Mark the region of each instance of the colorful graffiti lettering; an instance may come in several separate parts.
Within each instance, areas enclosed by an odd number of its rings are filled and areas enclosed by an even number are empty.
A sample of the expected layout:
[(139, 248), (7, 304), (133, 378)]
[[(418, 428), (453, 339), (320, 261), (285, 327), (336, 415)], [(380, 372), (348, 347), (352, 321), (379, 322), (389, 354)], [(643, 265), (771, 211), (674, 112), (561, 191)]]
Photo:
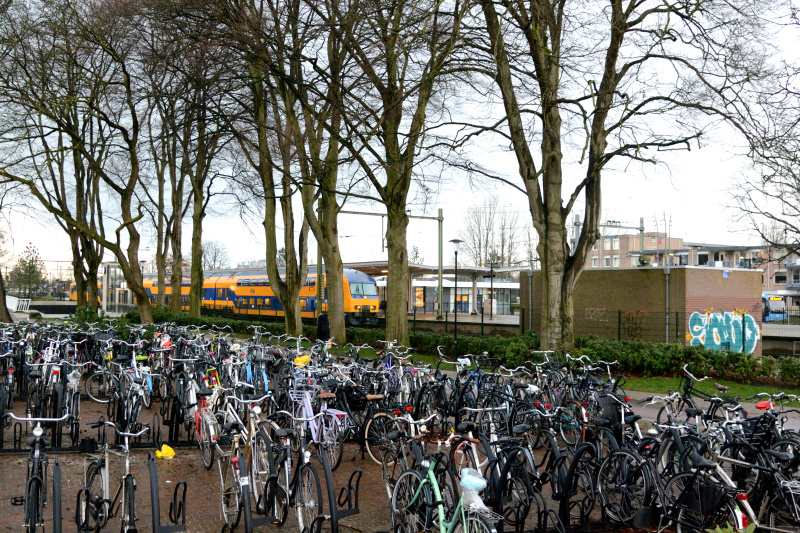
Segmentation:
[(753, 316), (739, 310), (733, 312), (713, 313), (709, 310), (704, 313), (695, 312), (690, 316), (688, 328), (687, 338), (692, 346), (701, 345), (714, 350), (728, 349), (750, 353), (754, 352), (760, 337), (760, 332), (758, 324)]

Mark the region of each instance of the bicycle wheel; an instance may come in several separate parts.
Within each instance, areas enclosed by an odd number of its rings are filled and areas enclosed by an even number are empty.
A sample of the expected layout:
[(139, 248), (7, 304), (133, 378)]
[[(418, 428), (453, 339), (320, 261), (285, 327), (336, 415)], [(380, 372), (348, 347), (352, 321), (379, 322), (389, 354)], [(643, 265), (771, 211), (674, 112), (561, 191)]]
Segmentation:
[(37, 533), (39, 527), (43, 522), (43, 506), (44, 506), (42, 490), (42, 480), (38, 477), (30, 477), (27, 484), (25, 499), (25, 527), (27, 533)]
[(771, 501), (767, 513), (766, 522), (770, 528), (788, 530), (794, 530), (800, 527), (800, 516), (798, 516), (796, 507), (794, 506), (795, 496), (788, 491), (784, 491), (784, 499), (775, 499)]
[(298, 524), (300, 531), (310, 528), (317, 517), (323, 513), (323, 508), (322, 491), (317, 471), (311, 464), (307, 463), (300, 466), (301, 469), (297, 481), (295, 506), (297, 515)]
[(426, 387), (420, 390), (416, 403), (415, 414), (416, 419), (420, 420), (429, 418), (433, 414), (438, 414), (437, 418), (428, 423), (428, 428), (431, 433), (437, 433), (436, 426), (438, 425), (443, 428), (446, 426), (446, 422), (436, 405), (436, 401), (434, 392), (430, 387)]
[(99, 462), (95, 461), (90, 463), (86, 472), (86, 477), (84, 486), (78, 494), (76, 509), (76, 524), (81, 531), (91, 531), (98, 532), (106, 525), (108, 518), (108, 501), (103, 499), (102, 488), (102, 482), (103, 468), (99, 466)]
[(240, 522), (242, 503), (241, 490), (237, 473), (231, 463), (231, 453), (218, 458), (218, 465), (220, 476), (220, 496), (222, 516), (226, 524), (236, 528)]
[(568, 400), (564, 406), (564, 410), (557, 419), (561, 436), (565, 444), (573, 448), (582, 442), (584, 438), (584, 428), (585, 412), (579, 401), (574, 400)]
[[(676, 422), (682, 422), (687, 421), (688, 417), (685, 411), (688, 408), (697, 408), (697, 405), (691, 397), (683, 397), (676, 402), (673, 413)], [(668, 419), (666, 407), (662, 406), (659, 410), (656, 417), (656, 422), (659, 424), (666, 424), (670, 423)]]
[(387, 434), (395, 428), (395, 419), (391, 414), (384, 412), (375, 412), (367, 422), (364, 427), (364, 438), (368, 454), (375, 463), (380, 464), (381, 451), (380, 447), (388, 443)]
[(203, 416), (199, 416), (199, 427), (198, 444), (200, 449), (202, 462), (206, 470), (210, 470), (213, 463), (215, 449), (215, 445), (211, 441), (211, 435), (208, 421)]
[(721, 467), (733, 482), (738, 490), (746, 492), (749, 496), (758, 485), (762, 475), (760, 470), (750, 465), (766, 466), (765, 462), (760, 453), (754, 448), (747, 444), (737, 442), (733, 442), (723, 447), (719, 457), (724, 458), (729, 458), (739, 461), (736, 463), (732, 463), (723, 459), (719, 461)]
[(396, 530), (400, 528), (409, 533), (416, 533), (424, 531), (430, 527), (432, 522), (433, 502), (429, 483), (426, 483), (420, 487), (423, 481), (422, 475), (417, 470), (408, 470), (399, 477), (395, 485), (391, 500), (391, 508), (393, 515), (393, 523)]
[(323, 417), (321, 438), (322, 442), (318, 444), (317, 449), (318, 454), (323, 453), (323, 449), (327, 453), (331, 471), (335, 471), (341, 463), (344, 445), (344, 430), (341, 425), (339, 419), (334, 420), (334, 415)]
[(495, 526), (479, 514), (470, 513), (465, 515), (464, 519), (459, 521), (454, 530), (454, 533), (495, 533), (496, 531)]
[(106, 404), (112, 398), (117, 387), (118, 379), (116, 376), (104, 371), (99, 371), (89, 376), (86, 380), (84, 388), (88, 397), (93, 401), (97, 403)]
[(715, 483), (708, 483), (694, 473), (684, 472), (672, 477), (665, 486), (665, 493), (668, 503), (667, 517), (674, 521), (676, 533), (703, 533), (709, 529), (714, 529), (718, 526), (736, 525), (735, 504), (727, 493), (726, 488)]
[(265, 503), (264, 496), (266, 484), (270, 474), (269, 453), (269, 449), (271, 445), (271, 441), (264, 429), (260, 429), (256, 434), (252, 443), (251, 456), (251, 464), (249, 465), (251, 482), (254, 501), (256, 502), (257, 510), (260, 514), (263, 512)]
[(130, 474), (125, 477), (124, 482), (125, 497), (123, 502), (124, 512), (121, 521), (121, 533), (136, 533), (136, 527), (135, 496), (136, 484), (133, 475)]
[(401, 451), (394, 445), (388, 445), (383, 447), (385, 448), (382, 459), (382, 472), (388, 497), (391, 501), (392, 494), (398, 477), (409, 467), (404, 459)]
[(643, 460), (636, 453), (626, 449), (618, 449), (609, 455), (599, 468), (598, 475), (597, 489), (599, 498), (604, 507), (606, 514), (611, 520), (625, 524), (630, 524), (636, 513), (642, 506), (649, 505), (651, 490), (651, 481), (644, 467)]
[(597, 455), (594, 446), (588, 443), (578, 447), (567, 472), (570, 520), (572, 524), (588, 524), (589, 517), (593, 510), (597, 496), (596, 482), (599, 466)]

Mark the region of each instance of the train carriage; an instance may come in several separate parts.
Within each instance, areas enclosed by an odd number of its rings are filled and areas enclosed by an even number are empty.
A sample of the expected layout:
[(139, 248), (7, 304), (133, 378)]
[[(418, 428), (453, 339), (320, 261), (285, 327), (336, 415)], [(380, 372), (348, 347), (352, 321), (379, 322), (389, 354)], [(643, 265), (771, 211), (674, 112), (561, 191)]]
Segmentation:
[[(210, 310), (225, 311), (237, 315), (282, 317), (285, 312), (280, 302), (273, 292), (268, 281), (268, 275), (265, 270), (204, 271), (202, 307)], [(376, 325), (378, 321), (379, 305), (375, 280), (363, 272), (351, 269), (344, 269), (344, 302), (346, 323), (350, 325)], [(300, 292), (301, 315), (305, 319), (314, 319), (318, 313), (327, 311), (327, 294), (323, 275), (323, 295), (321, 305), (317, 300), (317, 272), (312, 267)], [(152, 303), (155, 303), (158, 290), (156, 275), (147, 274), (144, 280), (144, 286)], [(189, 278), (184, 278), (181, 289), (181, 309), (188, 309)], [(168, 281), (165, 287), (166, 301), (172, 298), (172, 288)]]

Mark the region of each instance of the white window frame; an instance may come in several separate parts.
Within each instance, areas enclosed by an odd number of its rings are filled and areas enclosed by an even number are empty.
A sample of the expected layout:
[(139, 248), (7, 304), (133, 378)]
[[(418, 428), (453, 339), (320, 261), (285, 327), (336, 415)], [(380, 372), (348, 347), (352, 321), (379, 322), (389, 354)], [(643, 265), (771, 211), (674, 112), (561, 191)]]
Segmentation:
[(599, 257), (593, 257), (592, 260), (592, 267), (594, 268), (598, 268), (599, 264)]
[(604, 266), (606, 267), (610, 267), (611, 265), (611, 256), (606, 256), (604, 259)]

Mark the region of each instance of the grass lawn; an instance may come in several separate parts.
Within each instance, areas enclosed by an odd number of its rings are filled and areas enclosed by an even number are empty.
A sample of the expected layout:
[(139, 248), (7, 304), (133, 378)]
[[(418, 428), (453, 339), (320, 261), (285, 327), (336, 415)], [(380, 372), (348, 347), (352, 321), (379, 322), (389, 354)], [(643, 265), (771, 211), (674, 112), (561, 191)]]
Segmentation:
[[(762, 392), (771, 393), (784, 392), (788, 394), (800, 395), (800, 390), (769, 385), (745, 384), (730, 381), (711, 378), (711, 379), (695, 384), (696, 388), (708, 393), (715, 392), (713, 385), (714, 382), (730, 387), (726, 394), (746, 398)], [(675, 376), (663, 377), (644, 377), (628, 376), (624, 389), (629, 390), (657, 393), (664, 393), (669, 389), (677, 389), (679, 382), (679, 378)]]

